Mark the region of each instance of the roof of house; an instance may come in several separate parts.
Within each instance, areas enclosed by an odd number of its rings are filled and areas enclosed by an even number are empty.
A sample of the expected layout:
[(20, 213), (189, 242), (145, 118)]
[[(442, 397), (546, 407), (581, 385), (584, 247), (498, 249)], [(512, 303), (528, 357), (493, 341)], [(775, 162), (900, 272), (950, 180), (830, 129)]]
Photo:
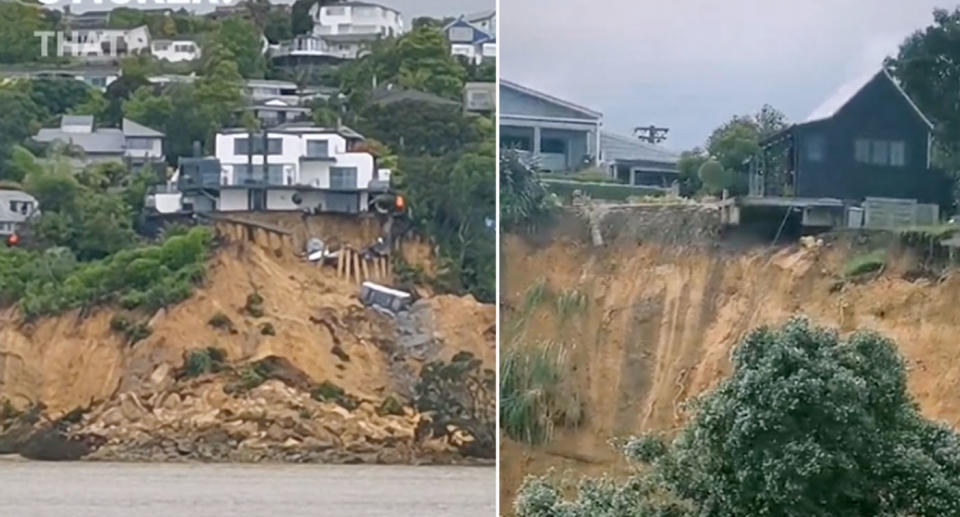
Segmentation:
[(328, 5), (327, 7), (345, 6), (354, 7), (377, 7), (386, 10), (393, 11), (400, 15), (400, 11), (394, 8), (384, 5), (376, 3), (359, 1), (345, 1), (332, 4)]
[(598, 112), (577, 104), (553, 96), (533, 89), (502, 78), (500, 80), (500, 86), (509, 88), (528, 95), (550, 102), (595, 118), (602, 118), (602, 113)]
[[(92, 116), (78, 116), (66, 115), (61, 118), (61, 125), (57, 128), (43, 128), (33, 137), (36, 142), (47, 143), (60, 141), (81, 147), (87, 154), (122, 154), (126, 147), (125, 139), (129, 137), (154, 138), (162, 138), (164, 134), (124, 118), (122, 128), (94, 128), (94, 120)], [(85, 126), (85, 131), (70, 131), (63, 129), (68, 126)]]
[[(450, 28), (457, 27), (468, 27), (474, 31), (473, 38), (470, 42), (474, 44), (486, 42), (494, 39), (494, 36), (461, 17), (448, 24), (444, 29), (446, 33)], [(464, 42), (459, 41), (458, 41), (452, 43), (462, 43)]]
[(496, 16), (496, 9), (487, 10), (471, 13), (461, 17), (470, 22), (476, 22), (482, 20), (488, 19)]
[[(300, 134), (307, 133), (330, 134), (339, 134), (345, 138), (360, 139), (364, 139), (363, 135), (345, 125), (338, 128), (330, 128), (318, 126), (311, 122), (307, 121), (305, 122), (291, 122), (282, 124), (269, 128), (269, 133), (281, 133)], [(249, 133), (249, 129), (236, 127), (220, 129), (219, 134), (244, 134)]]
[(856, 78), (842, 85), (804, 120), (804, 123), (815, 122), (831, 118), (852, 100), (870, 83), (878, 77), (882, 76), (891, 82), (919, 116), (930, 128), (934, 127), (932, 123), (921, 111), (892, 75), (885, 68), (877, 72), (872, 72)]
[(642, 141), (637, 138), (601, 130), (601, 142), (600, 146), (603, 159), (610, 162), (621, 161), (644, 161), (671, 164), (677, 163), (680, 158), (679, 154), (659, 146)]
[(436, 105), (459, 106), (459, 102), (430, 93), (417, 90), (399, 88), (387, 87), (374, 90), (370, 96), (370, 101), (380, 106), (385, 106), (401, 102), (422, 102)]

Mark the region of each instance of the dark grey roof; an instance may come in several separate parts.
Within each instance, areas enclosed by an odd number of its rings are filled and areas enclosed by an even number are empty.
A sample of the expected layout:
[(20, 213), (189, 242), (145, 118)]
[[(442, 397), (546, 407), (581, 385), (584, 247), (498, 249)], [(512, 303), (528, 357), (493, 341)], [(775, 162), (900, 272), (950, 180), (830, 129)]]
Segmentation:
[(613, 133), (601, 130), (601, 150), (603, 159), (608, 162), (627, 161), (640, 161), (667, 164), (676, 164), (680, 158), (678, 154), (656, 145), (641, 141), (637, 138)]
[(44, 128), (33, 138), (37, 141), (43, 143), (50, 143), (56, 141), (73, 144), (82, 148), (88, 154), (122, 154), (124, 150), (124, 135), (119, 129), (112, 128), (108, 129), (101, 129), (91, 133), (79, 133), (67, 132), (57, 128)]
[(550, 103), (558, 105), (574, 111), (579, 112), (592, 118), (600, 119), (603, 114), (585, 107), (559, 98), (520, 84), (501, 78), (500, 79), (500, 87), (505, 87), (527, 95), (535, 97)]
[(460, 106), (459, 102), (430, 93), (417, 90), (398, 88), (381, 88), (372, 92), (370, 96), (370, 101), (378, 105), (383, 106), (394, 104), (400, 102), (420, 102), (438, 105), (455, 106)]

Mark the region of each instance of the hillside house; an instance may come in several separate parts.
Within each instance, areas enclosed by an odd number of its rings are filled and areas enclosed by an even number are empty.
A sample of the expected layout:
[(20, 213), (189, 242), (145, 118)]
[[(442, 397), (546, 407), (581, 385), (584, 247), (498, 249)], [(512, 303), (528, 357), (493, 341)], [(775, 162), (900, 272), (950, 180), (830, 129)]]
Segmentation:
[(343, 1), (327, 5), (314, 4), (309, 11), (314, 25), (310, 34), (300, 36), (271, 47), (270, 54), (275, 63), (282, 65), (317, 64), (356, 59), (366, 53), (370, 44), (382, 38), (400, 37), (405, 31), (403, 16), (398, 10), (380, 4), (358, 1)]
[(27, 193), (19, 190), (13, 189), (0, 188), (0, 239), (5, 239), (10, 235), (18, 232), (20, 225), (38, 212), (38, 202), (34, 197)]
[[(176, 179), (177, 193), (168, 192), (156, 196), (154, 204), (159, 211), (190, 204), (194, 209), (226, 212), (237, 211), (292, 211), (313, 210), (318, 212), (355, 213), (367, 212), (372, 196), (387, 190), (391, 171), (377, 168), (374, 155), (356, 149), (364, 137), (346, 127), (336, 129), (316, 127), (310, 124), (286, 124), (252, 135), (244, 129), (227, 129), (216, 134), (216, 153), (214, 157), (181, 160), (181, 166)], [(171, 203), (166, 197), (181, 194), (182, 202)]]
[(499, 89), (500, 115), (500, 148), (514, 149), (532, 158), (540, 170), (557, 173), (575, 171), (587, 166), (600, 166), (599, 153), (602, 113), (501, 78)]
[(680, 179), (677, 165), (680, 155), (657, 145), (642, 141), (636, 137), (601, 131), (601, 160), (603, 168), (609, 172), (610, 176), (625, 184), (636, 186), (654, 187), (668, 189)]
[(468, 112), (481, 113), (493, 113), (496, 109), (496, 82), (467, 82), (464, 87), (463, 100), (464, 109)]
[(445, 27), (444, 31), (450, 44), (451, 55), (462, 56), (474, 64), (479, 64), (487, 60), (492, 60), (496, 58), (496, 39), (495, 35), (475, 25), (462, 16)]
[(127, 119), (123, 119), (121, 128), (96, 128), (93, 116), (63, 115), (61, 119), (60, 126), (56, 128), (42, 128), (32, 139), (38, 143), (49, 144), (59, 142), (77, 147), (84, 152), (84, 156), (76, 165), (81, 168), (89, 164), (113, 161), (121, 162), (133, 167), (140, 167), (147, 164), (160, 163), (164, 161), (163, 142), (165, 134)]
[(802, 122), (791, 126), (761, 142), (761, 153), (751, 161), (749, 196), (740, 203), (749, 206), (794, 206), (803, 211), (805, 224), (830, 226), (848, 223), (844, 208), (859, 205), (869, 198), (896, 199), (906, 202), (933, 204), (941, 202), (949, 194), (945, 177), (931, 167), (933, 125), (886, 69), (853, 80), (842, 86)]

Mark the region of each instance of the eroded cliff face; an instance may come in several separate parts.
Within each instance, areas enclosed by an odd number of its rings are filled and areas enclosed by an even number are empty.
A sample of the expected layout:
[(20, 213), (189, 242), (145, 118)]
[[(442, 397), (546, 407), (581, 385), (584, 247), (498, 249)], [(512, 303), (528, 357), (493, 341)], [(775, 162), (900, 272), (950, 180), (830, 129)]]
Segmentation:
[(689, 217), (691, 207), (680, 209), (686, 220), (671, 223), (668, 216), (651, 226), (650, 214), (670, 214), (668, 209), (639, 210), (636, 222), (603, 224), (605, 247), (593, 247), (582, 222), (567, 216), (539, 236), (506, 235), (501, 296), (505, 323), (523, 311), (525, 289), (542, 278), (552, 294), (575, 288), (588, 297), (584, 310), (561, 319), (549, 300), (532, 311), (523, 327), (511, 336), (505, 330), (502, 346), (507, 347), (542, 339), (562, 342), (571, 356), (577, 388), (584, 400), (585, 418), (581, 428), (560, 431), (551, 443), (533, 448), (507, 440), (501, 441), (502, 496), (510, 502), (524, 475), (552, 468), (571, 469), (574, 475), (613, 471), (623, 466), (608, 440), (652, 430), (671, 432), (684, 423), (683, 402), (709, 389), (730, 372), (729, 351), (747, 331), (764, 324), (779, 324), (798, 312), (844, 333), (860, 328), (874, 329), (896, 341), (907, 363), (910, 389), (925, 416), (960, 428), (960, 361), (958, 305), (960, 301), (960, 274), (949, 271), (939, 279), (915, 275), (917, 263), (909, 251), (892, 247), (887, 267), (877, 276), (857, 282), (839, 282), (844, 262), (879, 245), (854, 235), (825, 236), (822, 246), (744, 244), (735, 236), (719, 236), (715, 230), (702, 231), (712, 215)]
[[(127, 434), (110, 428), (137, 426), (139, 430), (169, 441), (178, 438), (177, 430), (149, 429), (149, 421), (161, 427), (183, 410), (185, 419), (229, 409), (235, 417), (237, 408), (251, 404), (277, 418), (261, 420), (233, 446), (246, 439), (263, 442), (266, 432), (291, 411), (308, 415), (335, 415), (343, 412), (326, 403), (306, 403), (311, 387), (329, 381), (365, 405), (348, 412), (357, 414), (346, 419), (377, 424), (367, 435), (383, 442), (382, 429), (392, 428), (409, 441), (399, 457), (408, 457), (413, 449), (412, 431), (421, 418), (407, 406), (399, 416), (365, 416), (385, 398), (399, 395), (408, 400), (421, 366), (430, 360), (447, 360), (464, 350), (482, 359), (486, 367), (493, 368), (495, 359), (495, 310), (493, 305), (477, 303), (472, 297), (428, 296), (416, 303), (419, 313), (429, 315), (414, 321), (420, 328), (402, 330), (394, 320), (359, 303), (357, 283), (338, 277), (333, 270), (308, 263), (290, 253), (280, 254), (255, 242), (229, 242), (217, 249), (209, 263), (205, 281), (188, 300), (153, 314), (135, 316), (149, 322), (151, 335), (133, 344), (110, 326), (116, 307), (95, 307), (25, 323), (14, 307), (0, 311), (0, 400), (9, 400), (18, 408), (42, 403), (52, 419), (78, 408), (92, 409), (80, 429), (123, 440)], [(266, 393), (274, 395), (269, 404), (251, 393), (221, 394), (213, 404), (205, 394), (211, 390), (223, 392), (224, 377), (203, 380), (203, 388), (171, 380), (189, 351), (208, 347), (225, 351), (225, 362), (238, 370), (263, 359), (283, 360), (305, 376), (305, 386), (281, 389), (271, 380)], [(273, 436), (279, 443), (310, 438), (325, 444), (332, 440), (329, 431), (317, 430), (317, 436), (292, 433), (285, 423), (282, 433), (274, 427)], [(247, 297), (254, 292), (262, 298), (262, 315), (253, 315), (246, 309)], [(404, 333), (415, 333), (419, 347), (415, 350), (405, 350)], [(203, 400), (207, 403), (183, 408), (172, 402), (174, 392), (180, 400)], [(219, 313), (229, 319), (229, 325), (212, 326), (210, 319)], [(123, 420), (107, 410), (126, 405)], [(189, 432), (209, 429), (209, 422), (204, 421)], [(272, 334), (263, 330), (266, 323), (272, 327)]]

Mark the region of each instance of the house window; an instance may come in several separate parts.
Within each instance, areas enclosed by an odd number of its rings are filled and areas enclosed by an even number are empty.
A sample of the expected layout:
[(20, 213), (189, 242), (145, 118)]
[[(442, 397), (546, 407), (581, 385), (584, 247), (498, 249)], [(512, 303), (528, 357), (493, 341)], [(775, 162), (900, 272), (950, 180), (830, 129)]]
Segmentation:
[(870, 140), (862, 139), (857, 139), (855, 143), (855, 158), (857, 162), (862, 163), (870, 163), (871, 149), (870, 144)]
[(141, 150), (150, 150), (154, 148), (154, 141), (150, 139), (135, 138), (131, 138), (127, 140), (127, 145), (128, 149)]
[(890, 143), (886, 141), (875, 140), (871, 142), (871, 163), (878, 165), (886, 165), (889, 163), (890, 153)]
[(327, 16), (339, 16), (345, 14), (345, 7), (335, 7), (329, 6), (325, 8)]
[(469, 42), (473, 40), (473, 29), (466, 27), (452, 27), (449, 31), (449, 38), (451, 42)]
[(248, 164), (239, 164), (234, 166), (234, 171), (235, 175), (234, 182), (239, 185), (246, 184), (262, 184), (281, 185), (285, 184), (283, 177), (284, 164), (268, 164), (267, 174), (264, 176), (264, 169), (262, 165), (253, 165), (252, 170)]
[(309, 140), (307, 143), (307, 157), (329, 157), (328, 148), (328, 140)]
[(9, 207), (10, 211), (14, 213), (19, 213), (23, 215), (28, 215), (32, 207), (33, 203), (28, 201), (9, 201)]
[(170, 45), (167, 43), (157, 43), (156, 42), (155, 47), (157, 51), (164, 51), (168, 50)]
[(823, 135), (810, 135), (806, 141), (806, 153), (807, 159), (813, 162), (818, 162), (823, 161), (825, 152), (825, 143)]
[(330, 189), (353, 189), (357, 188), (357, 167), (330, 167)]
[(906, 165), (906, 145), (904, 141), (895, 141), (890, 143), (890, 165), (900, 167)]
[(551, 138), (541, 138), (541, 153), (562, 154), (566, 154), (566, 143), (563, 139)]
[[(250, 146), (248, 138), (239, 138), (234, 140), (234, 154), (241, 155), (245, 155), (249, 153), (256, 155), (263, 155), (263, 138), (254, 138), (254, 142), (252, 151), (249, 150)], [(282, 154), (282, 139), (278, 138), (270, 138), (268, 141), (268, 155), (278, 155)]]

